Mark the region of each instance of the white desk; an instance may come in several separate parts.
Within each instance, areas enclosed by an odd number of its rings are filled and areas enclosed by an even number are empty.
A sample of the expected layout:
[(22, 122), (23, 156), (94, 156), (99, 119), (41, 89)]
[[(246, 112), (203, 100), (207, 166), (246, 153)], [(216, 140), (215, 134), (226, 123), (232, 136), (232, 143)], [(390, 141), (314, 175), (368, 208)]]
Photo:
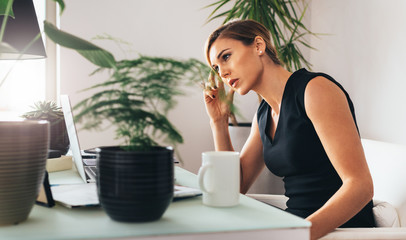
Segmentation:
[[(101, 208), (88, 208), (68, 209), (61, 206), (50, 208), (35, 206), (28, 219), (20, 224), (11, 226), (0, 226), (0, 239), (36, 239), (40, 240), (77, 239), (163, 239), (173, 240), (194, 239), (200, 240), (215, 239), (227, 239), (240, 240), (283, 239), (308, 240), (310, 223), (300, 218), (242, 195), (238, 206), (229, 208), (215, 208), (204, 206), (201, 197), (197, 197), (173, 202), (160, 220), (148, 223), (122, 223), (111, 220)], [(180, 168), (176, 167), (175, 176), (179, 183), (188, 186), (197, 187), (195, 175)]]

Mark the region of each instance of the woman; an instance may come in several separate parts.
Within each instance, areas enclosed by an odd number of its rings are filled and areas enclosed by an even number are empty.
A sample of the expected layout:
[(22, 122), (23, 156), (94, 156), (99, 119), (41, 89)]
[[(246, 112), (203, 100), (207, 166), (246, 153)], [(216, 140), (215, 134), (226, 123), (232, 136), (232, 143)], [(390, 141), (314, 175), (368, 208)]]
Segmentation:
[[(241, 192), (245, 194), (265, 165), (275, 174), (284, 178), (285, 194), (289, 198), (286, 211), (309, 220), (312, 224), (311, 231), (311, 239), (317, 239), (339, 227), (375, 227), (372, 210), (373, 184), (365, 158), (356, 123), (352, 102), (342, 86), (326, 74), (309, 72), (304, 69), (291, 73), (283, 68), (271, 43), (269, 33), (263, 25), (251, 20), (231, 22), (219, 28), (210, 35), (206, 45), (206, 56), (209, 64), (230, 88), (229, 97), (233, 95), (234, 90), (243, 96), (252, 90), (259, 94), (263, 99), (253, 120), (250, 135), (241, 152)], [(216, 151), (234, 151), (229, 137), (228, 126), (229, 109), (226, 101), (222, 101), (219, 96), (224, 90), (224, 85), (220, 82), (218, 87), (205, 88), (204, 98), (214, 138)]]

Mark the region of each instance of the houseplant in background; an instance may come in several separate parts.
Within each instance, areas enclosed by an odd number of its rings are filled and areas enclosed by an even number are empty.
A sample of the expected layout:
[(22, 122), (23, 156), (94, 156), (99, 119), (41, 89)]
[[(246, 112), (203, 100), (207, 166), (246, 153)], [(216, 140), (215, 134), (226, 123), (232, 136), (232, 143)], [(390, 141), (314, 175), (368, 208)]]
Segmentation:
[[(292, 71), (300, 69), (304, 65), (310, 68), (311, 64), (304, 57), (299, 47), (301, 45), (307, 48), (313, 49), (307, 42), (306, 37), (308, 34), (315, 35), (304, 25), (303, 20), (307, 7), (306, 5), (299, 15), (297, 11), (303, 8), (304, 1), (288, 0), (278, 0), (274, 1), (262, 0), (251, 1), (243, 0), (229, 1), (231, 0), (220, 0), (205, 7), (215, 7), (208, 18), (208, 22), (218, 18), (224, 17), (224, 23), (237, 19), (249, 19), (257, 21), (264, 25), (270, 32), (273, 43), (284, 66), (287, 70)], [(231, 7), (221, 12), (219, 11), (227, 7)], [(234, 5), (230, 5), (234, 2)]]
[(38, 101), (31, 107), (35, 110), (28, 112), (21, 116), (28, 120), (47, 120), (50, 124), (50, 150), (58, 150), (63, 156), (67, 153), (69, 149), (69, 140), (64, 119), (63, 113), (60, 107), (58, 107), (56, 103), (52, 101)]
[(174, 186), (173, 147), (162, 147), (162, 143), (174, 146), (183, 142), (182, 136), (167, 118), (167, 112), (175, 106), (175, 97), (182, 94), (181, 89), (188, 84), (201, 81), (203, 77), (209, 72), (209, 68), (204, 64), (194, 59), (184, 60), (177, 60), (168, 58), (150, 57), (141, 55), (137, 58), (117, 61), (111, 53), (91, 43), (59, 30), (51, 24), (45, 22), (45, 32), (53, 41), (61, 45), (75, 50), (98, 67), (95, 73), (105, 70), (110, 72), (109, 78), (105, 81), (89, 88), (96, 92), (88, 98), (78, 103), (74, 109), (78, 111), (76, 119), (83, 122), (86, 129), (98, 129), (106, 122), (116, 127), (116, 137), (125, 140), (122, 146), (102, 147), (98, 148), (98, 169), (97, 184), (100, 203), (108, 215), (113, 219), (118, 221), (137, 222), (151, 221), (159, 219), (164, 213), (172, 199)]
[[(278, 0), (274, 1), (262, 0), (253, 1), (241, 0), (232, 1), (228, 0), (219, 0), (205, 7), (208, 8), (214, 8), (207, 20), (209, 22), (219, 18), (224, 18), (223, 24), (236, 19), (249, 19), (257, 21), (264, 25), (269, 31), (280, 60), (286, 69), (292, 72), (299, 69), (304, 65), (310, 69), (311, 65), (305, 58), (301, 51), (300, 46), (307, 48), (314, 49), (308, 44), (306, 39), (307, 35), (317, 35), (312, 32), (304, 25), (303, 20), (307, 7), (302, 6), (303, 2), (294, 0)], [(232, 112), (230, 119), (234, 126), (238, 124), (234, 114)], [(297, 11), (304, 7), (299, 16)], [(222, 8), (225, 10), (221, 12)]]
[[(251, 1), (243, 0), (237, 0), (233, 1), (227, 0), (219, 0), (205, 7), (214, 9), (208, 17), (208, 22), (220, 18), (224, 18), (224, 23), (237, 19), (249, 19), (257, 21), (263, 24), (269, 31), (280, 60), (286, 69), (292, 72), (299, 69), (304, 65), (309, 68), (311, 65), (305, 58), (301, 51), (300, 46), (307, 48), (313, 49), (306, 41), (307, 35), (315, 35), (303, 24), (303, 19), (307, 6), (303, 7), (303, 1), (285, 0), (278, 0), (274, 1), (262, 0)], [(282, 180), (265, 170), (250, 190), (250, 193), (279, 193), (284, 193)], [(238, 123), (235, 116), (234, 111), (230, 116), (230, 136), (237, 151), (240, 151), (248, 136), (250, 131), (251, 123)], [(214, 76), (209, 79), (213, 82), (209, 84), (214, 85)], [(236, 107), (233, 106), (230, 110), (235, 111)], [(269, 187), (269, 182), (273, 183), (273, 186)], [(217, 75), (218, 81), (222, 80)], [(226, 96), (225, 99), (233, 99)], [(298, 10), (302, 12), (299, 15)]]

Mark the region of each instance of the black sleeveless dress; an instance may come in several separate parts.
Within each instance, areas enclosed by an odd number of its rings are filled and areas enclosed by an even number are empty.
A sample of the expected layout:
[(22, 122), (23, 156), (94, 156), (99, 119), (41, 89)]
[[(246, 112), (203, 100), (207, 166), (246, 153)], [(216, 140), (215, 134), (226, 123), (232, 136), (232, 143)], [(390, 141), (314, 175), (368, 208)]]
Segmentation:
[[(273, 140), (269, 136), (271, 108), (264, 100), (260, 105), (257, 113), (259, 129), (263, 145), (263, 153), (266, 166), (272, 173), (283, 178), (285, 189), (285, 195), (289, 198), (286, 211), (303, 218), (307, 217), (324, 205), (325, 202), (339, 189), (342, 184), (341, 180), (331, 163), (310, 120), (307, 116), (304, 105), (304, 97), (305, 89), (310, 80), (318, 76), (322, 76), (330, 80), (340, 87), (345, 94), (355, 123), (356, 123), (353, 104), (343, 87), (331, 77), (322, 73), (313, 73), (303, 69), (293, 73), (287, 81), (283, 95), (277, 128)], [(375, 227), (375, 223), (372, 211), (373, 204), (371, 200), (359, 213), (341, 227)]]

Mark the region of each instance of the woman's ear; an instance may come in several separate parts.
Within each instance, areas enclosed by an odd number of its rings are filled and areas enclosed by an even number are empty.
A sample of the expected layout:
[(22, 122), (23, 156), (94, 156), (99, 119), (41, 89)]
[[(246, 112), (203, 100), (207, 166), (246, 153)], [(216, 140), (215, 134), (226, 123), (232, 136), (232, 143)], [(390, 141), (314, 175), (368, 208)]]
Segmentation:
[(258, 54), (259, 55), (263, 55), (265, 53), (266, 47), (265, 41), (264, 41), (262, 37), (258, 36), (256, 36), (254, 40), (255, 48)]

